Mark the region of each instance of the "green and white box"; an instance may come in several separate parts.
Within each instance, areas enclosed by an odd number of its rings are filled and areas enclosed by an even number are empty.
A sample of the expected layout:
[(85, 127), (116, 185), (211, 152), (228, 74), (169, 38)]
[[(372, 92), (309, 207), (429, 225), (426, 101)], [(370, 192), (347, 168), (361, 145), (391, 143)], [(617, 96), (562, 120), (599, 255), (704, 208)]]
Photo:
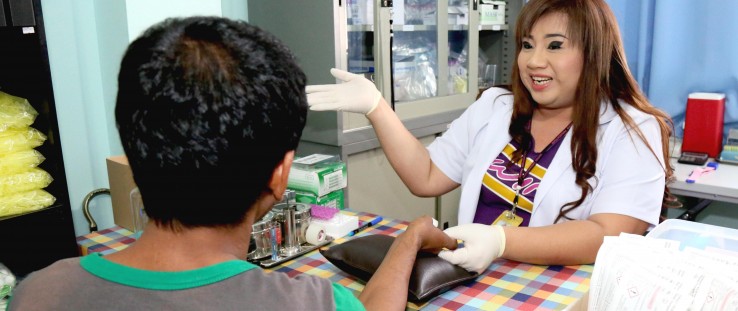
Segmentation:
[(341, 162), (337, 155), (314, 154), (309, 156), (303, 157), (295, 160), (289, 174), (288, 183), (288, 188), (293, 190), (312, 193), (319, 197), (323, 196), (329, 193), (347, 187), (347, 173), (345, 163)]
[(341, 189), (329, 193), (324, 196), (319, 197), (312, 193), (308, 192), (296, 191), (296, 196), (295, 200), (299, 203), (303, 203), (319, 205), (338, 209), (343, 210), (345, 206), (344, 205), (344, 191)]

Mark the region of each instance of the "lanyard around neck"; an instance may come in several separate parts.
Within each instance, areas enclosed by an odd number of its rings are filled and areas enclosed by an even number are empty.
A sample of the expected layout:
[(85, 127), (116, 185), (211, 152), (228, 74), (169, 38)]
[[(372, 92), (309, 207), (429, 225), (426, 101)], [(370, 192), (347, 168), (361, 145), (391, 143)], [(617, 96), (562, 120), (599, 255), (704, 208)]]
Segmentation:
[[(570, 124), (560, 132), (536, 157), (528, 168), (526, 170), (526, 164), (528, 156), (529, 151), (534, 147), (530, 145), (526, 148), (524, 150), (521, 161), (521, 168), (518, 175), (518, 186), (520, 187), (524, 179), (528, 176), (530, 172), (536, 165), (542, 157), (544, 155), (556, 144), (565, 136), (572, 125), (572, 123), (568, 123)], [(528, 128), (530, 128), (530, 121), (528, 124)]]
[[(542, 157), (544, 155), (565, 136), (572, 125), (572, 123), (569, 123), (566, 128), (561, 131), (535, 158), (530, 165), (526, 168), (526, 164), (529, 150), (533, 148), (530, 143), (524, 150), (521, 161), (520, 170), (518, 174), (518, 178), (517, 183), (513, 186), (513, 190), (515, 190), (515, 195), (513, 201), (511, 213), (510, 215), (514, 217), (516, 209), (518, 204), (520, 193), (524, 179), (526, 178)], [(530, 120), (526, 128), (530, 130)]]

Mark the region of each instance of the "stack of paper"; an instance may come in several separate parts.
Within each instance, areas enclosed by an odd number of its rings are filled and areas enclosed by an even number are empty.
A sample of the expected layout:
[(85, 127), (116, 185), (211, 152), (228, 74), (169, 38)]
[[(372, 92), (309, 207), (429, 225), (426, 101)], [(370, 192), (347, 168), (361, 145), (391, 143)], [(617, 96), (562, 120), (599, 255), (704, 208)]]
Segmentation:
[(681, 250), (679, 241), (624, 234), (617, 237), (606, 237), (598, 253), (590, 285), (589, 310), (738, 310), (738, 253), (717, 249), (698, 249), (687, 247)]

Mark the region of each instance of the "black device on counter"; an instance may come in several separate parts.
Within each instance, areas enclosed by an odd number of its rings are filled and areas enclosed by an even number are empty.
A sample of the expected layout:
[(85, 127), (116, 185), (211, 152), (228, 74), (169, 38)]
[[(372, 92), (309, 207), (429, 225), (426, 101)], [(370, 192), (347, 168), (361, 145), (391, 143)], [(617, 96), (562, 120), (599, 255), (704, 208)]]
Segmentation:
[(704, 165), (707, 161), (709, 157), (707, 153), (687, 152), (682, 152), (678, 160), (679, 163), (699, 165)]

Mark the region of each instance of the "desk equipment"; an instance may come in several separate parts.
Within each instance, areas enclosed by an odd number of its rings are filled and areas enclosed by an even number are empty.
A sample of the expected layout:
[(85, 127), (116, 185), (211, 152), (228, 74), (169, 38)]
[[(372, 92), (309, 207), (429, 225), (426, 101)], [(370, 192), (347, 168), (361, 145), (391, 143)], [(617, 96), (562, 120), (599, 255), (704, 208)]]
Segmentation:
[(330, 243), (333, 239), (325, 234), (325, 230), (323, 226), (315, 227), (312, 222), (311, 205), (299, 203), (277, 203), (264, 217), (252, 225), (252, 237), (257, 247), (247, 255), (247, 260), (264, 267), (271, 267), (305, 254)]
[(252, 225), (252, 230), (251, 234), (254, 250), (249, 252), (247, 259), (251, 261), (265, 258), (272, 255), (272, 250), (276, 248), (276, 241), (272, 247), (272, 236), (271, 232), (275, 225), (274, 222), (274, 213), (270, 211)]
[(723, 133), (723, 127), (725, 104), (725, 94), (717, 93), (691, 93), (688, 96), (685, 120), (684, 133), (682, 145), (682, 152), (708, 153), (709, 157), (716, 158), (720, 152), (722, 143)]
[(676, 218), (687, 220), (695, 220), (696, 216), (713, 201), (721, 201), (731, 203), (738, 204), (738, 183), (736, 183), (736, 176), (738, 176), (738, 166), (732, 165), (720, 165), (720, 168), (712, 173), (700, 177), (698, 182), (690, 183), (686, 181), (692, 171), (700, 166), (680, 163), (672, 160), (672, 165), (674, 168), (674, 174), (675, 180), (667, 184), (672, 194), (697, 198), (701, 200), (686, 212)]
[(717, 169), (718, 164), (715, 162), (710, 162), (706, 167), (696, 168), (690, 173), (686, 180), (687, 183), (695, 183), (702, 175), (707, 174), (713, 172)]
[(731, 128), (729, 132), (727, 139), (722, 151), (719, 156), (718, 161), (732, 164), (738, 164), (738, 128)]
[(328, 219), (313, 219), (312, 225), (317, 225), (323, 227), (327, 235), (335, 239), (341, 238), (348, 235), (359, 227), (359, 218), (353, 215), (348, 214), (344, 213), (337, 213)]
[(723, 163), (734, 164), (738, 164), (738, 151), (724, 150), (723, 150), (720, 155), (718, 159), (718, 161), (722, 162)]
[(701, 165), (705, 164), (709, 157), (707, 153), (686, 152), (682, 152), (678, 159), (679, 164), (680, 163), (697, 165)]
[(295, 246), (306, 243), (305, 233), (312, 219), (311, 212), (311, 206), (306, 204), (298, 203), (279, 203), (273, 206), (272, 212), (276, 214), (274, 220), (280, 225), (281, 237), (280, 239), (282, 248), (289, 252), (285, 249), (296, 247)]
[[(358, 228), (352, 231), (347, 235), (349, 236), (353, 236), (365, 229), (366, 229), (371, 226), (375, 225), (380, 222), (383, 218), (384, 217), (379, 216), (378, 217), (368, 222), (365, 222), (361, 224)], [(437, 227), (437, 224), (433, 225)]]

